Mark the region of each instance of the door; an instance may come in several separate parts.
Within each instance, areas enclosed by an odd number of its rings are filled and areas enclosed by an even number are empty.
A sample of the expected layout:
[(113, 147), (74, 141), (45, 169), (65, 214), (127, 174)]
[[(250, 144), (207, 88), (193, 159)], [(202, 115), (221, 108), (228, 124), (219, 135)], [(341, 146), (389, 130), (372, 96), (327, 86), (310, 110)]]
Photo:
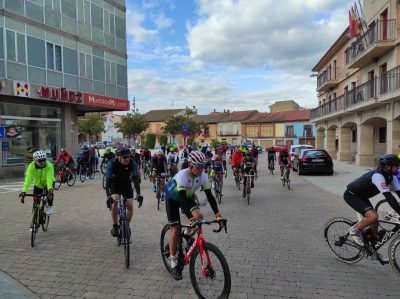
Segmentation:
[(386, 10), (381, 14), (382, 30), (382, 40), (387, 40), (388, 38), (388, 27), (388, 11)]
[(293, 144), (293, 140), (287, 140), (286, 143), (287, 148), (290, 149), (290, 148)]

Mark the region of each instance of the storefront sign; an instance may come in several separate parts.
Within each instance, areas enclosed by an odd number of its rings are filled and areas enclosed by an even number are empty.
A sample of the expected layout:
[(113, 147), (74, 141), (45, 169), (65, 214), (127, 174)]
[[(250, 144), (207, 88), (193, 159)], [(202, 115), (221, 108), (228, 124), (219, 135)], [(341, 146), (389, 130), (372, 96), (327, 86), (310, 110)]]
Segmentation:
[(81, 92), (77, 92), (70, 90), (65, 89), (67, 88), (53, 88), (42, 86), (40, 90), (40, 97), (52, 100), (65, 102), (79, 104), (83, 104), (83, 95)]
[(130, 103), (129, 101), (124, 99), (120, 99), (103, 96), (86, 93), (84, 95), (84, 104), (87, 106), (99, 107), (108, 108), (124, 111), (128, 111), (130, 107)]
[(5, 137), (5, 127), (0, 127), (0, 139), (4, 139)]
[(15, 96), (24, 97), (29, 97), (30, 95), (30, 84), (26, 82), (18, 81), (13, 81), (13, 91)]
[(5, 151), (9, 151), (9, 142), (2, 142), (2, 150)]

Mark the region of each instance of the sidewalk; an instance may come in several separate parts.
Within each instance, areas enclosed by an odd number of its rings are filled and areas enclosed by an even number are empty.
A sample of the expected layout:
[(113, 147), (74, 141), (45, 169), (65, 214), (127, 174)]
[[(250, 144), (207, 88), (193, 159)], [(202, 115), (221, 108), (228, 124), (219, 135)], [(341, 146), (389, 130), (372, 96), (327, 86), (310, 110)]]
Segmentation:
[(39, 299), (40, 297), (36, 295), (31, 291), (8, 275), (2, 271), (0, 269), (0, 298), (9, 299)]
[(332, 176), (322, 175), (313, 175), (315, 174), (301, 176), (307, 180), (317, 186), (323, 189), (343, 197), (343, 194), (346, 189), (346, 187), (349, 183), (363, 174), (373, 169), (372, 167), (364, 166), (360, 166), (346, 162), (342, 161), (334, 160), (334, 173)]

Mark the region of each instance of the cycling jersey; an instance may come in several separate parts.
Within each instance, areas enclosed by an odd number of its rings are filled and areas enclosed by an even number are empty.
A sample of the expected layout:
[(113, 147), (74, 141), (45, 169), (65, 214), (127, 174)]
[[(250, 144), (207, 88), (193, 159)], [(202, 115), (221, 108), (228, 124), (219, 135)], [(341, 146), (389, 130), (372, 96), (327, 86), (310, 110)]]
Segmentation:
[(221, 157), (216, 156), (212, 158), (212, 163), (214, 172), (218, 174), (223, 174), (224, 172), (224, 159)]
[(67, 151), (66, 153), (60, 152), (54, 164), (57, 165), (62, 159), (67, 167), (70, 163), (71, 157), (69, 153)]
[(46, 166), (43, 168), (38, 168), (33, 160), (29, 165), (26, 172), (26, 175), (22, 190), (22, 192), (27, 192), (33, 179), (34, 184), (37, 188), (42, 189), (46, 188), (49, 190), (53, 189), (53, 182), (55, 181), (54, 176), (54, 169), (53, 164), (46, 160)]
[(178, 163), (179, 161), (178, 153), (177, 155), (175, 152), (171, 152), (168, 154), (167, 161), (168, 159), (168, 163)]
[(167, 167), (167, 161), (164, 155), (160, 158), (156, 157), (158, 156), (153, 156), (155, 157), (152, 157), (152, 165), (151, 167), (153, 171), (155, 170), (158, 174), (165, 173), (166, 173)]
[(271, 149), (273, 150), (269, 149), (267, 153), (268, 153), (268, 159), (271, 160), (275, 160), (276, 158), (276, 154), (275, 150)]
[(234, 153), (232, 157), (231, 163), (232, 167), (239, 166), (241, 165), (241, 162), (243, 158), (242, 154)]
[(255, 159), (253, 157), (249, 158), (248, 157), (244, 157), (242, 160), (241, 165), (241, 170), (246, 173), (250, 172), (253, 168), (256, 174), (257, 172), (255, 165)]
[(285, 164), (285, 165), (289, 163), (291, 160), (289, 155), (286, 151), (285, 153), (281, 152), (279, 154), (278, 160), (280, 165), (281, 164)]
[(144, 150), (143, 155), (146, 161), (149, 161), (151, 158), (151, 152), (148, 150)]
[(108, 196), (114, 194), (118, 194), (123, 196), (124, 198), (129, 199), (133, 198), (133, 191), (131, 181), (132, 177), (137, 176), (137, 166), (135, 161), (132, 159), (128, 165), (124, 165), (119, 162), (117, 158), (112, 159), (107, 165), (106, 176), (107, 181), (106, 188), (106, 192)]
[(109, 161), (116, 157), (114, 153), (112, 152), (108, 153), (103, 154), (103, 160), (102, 164), (106, 162), (107, 161)]

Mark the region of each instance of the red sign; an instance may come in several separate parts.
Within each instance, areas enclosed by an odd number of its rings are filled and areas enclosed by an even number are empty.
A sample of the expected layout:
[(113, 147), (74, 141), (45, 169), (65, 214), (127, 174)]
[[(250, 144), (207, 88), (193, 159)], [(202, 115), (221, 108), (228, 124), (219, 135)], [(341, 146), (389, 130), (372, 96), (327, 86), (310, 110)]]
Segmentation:
[(100, 107), (107, 108), (116, 109), (114, 110), (128, 111), (130, 108), (130, 102), (127, 100), (123, 99), (113, 98), (105, 96), (98, 95), (86, 93), (84, 95), (84, 102), (86, 106)]
[(42, 85), (40, 92), (40, 96), (43, 98), (70, 103), (83, 104), (83, 95), (81, 92), (77, 92), (69, 90), (65, 88), (51, 88), (43, 86)]

